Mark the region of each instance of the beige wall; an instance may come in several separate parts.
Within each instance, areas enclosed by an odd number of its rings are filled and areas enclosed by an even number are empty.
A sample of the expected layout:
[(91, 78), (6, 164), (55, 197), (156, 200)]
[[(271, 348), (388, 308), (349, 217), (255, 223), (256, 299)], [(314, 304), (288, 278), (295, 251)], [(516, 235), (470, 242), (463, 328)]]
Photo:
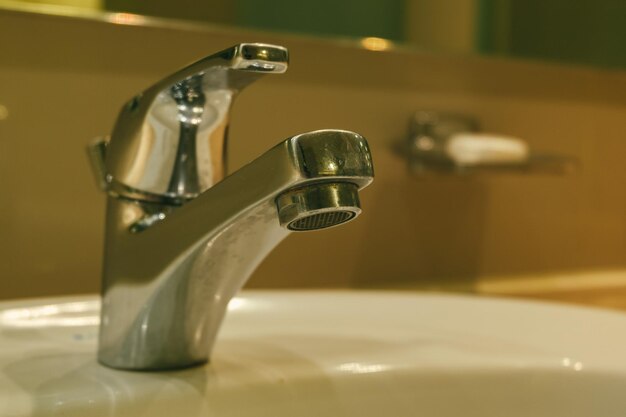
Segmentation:
[[(246, 32), (124, 26), (90, 21), (0, 11), (0, 102), (8, 112), (0, 125), (0, 298), (91, 292), (98, 290), (102, 241), (104, 198), (95, 188), (84, 153), (84, 145), (95, 136), (109, 133), (121, 103), (160, 77), (190, 61), (241, 41), (264, 41), (289, 46), (292, 57), (290, 70), (284, 76), (267, 77), (242, 94), (234, 109), (231, 131), (231, 168), (238, 167), (282, 139), (299, 132), (321, 128), (344, 128), (362, 133), (371, 143), (377, 176), (373, 185), (362, 193), (364, 213), (356, 222), (328, 231), (290, 236), (264, 263), (251, 279), (250, 286), (366, 286), (409, 282), (419, 286), (438, 287), (452, 282), (469, 285), (485, 276), (626, 266), (626, 73), (559, 67), (536, 63), (399, 52), (380, 53), (303, 38), (283, 38)], [(419, 180), (408, 175), (403, 160), (392, 154), (391, 143), (405, 136), (411, 112), (425, 108), (464, 112), (478, 116), (486, 130), (524, 137), (537, 149), (574, 155), (582, 159), (583, 172), (570, 176), (503, 176)]]

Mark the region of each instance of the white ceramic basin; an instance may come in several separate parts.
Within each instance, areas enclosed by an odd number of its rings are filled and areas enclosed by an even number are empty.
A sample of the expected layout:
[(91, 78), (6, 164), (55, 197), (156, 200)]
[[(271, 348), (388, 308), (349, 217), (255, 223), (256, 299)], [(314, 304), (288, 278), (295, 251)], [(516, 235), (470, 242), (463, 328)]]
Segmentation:
[(225, 416), (302, 416), (543, 417), (622, 417), (626, 415), (626, 315), (605, 311), (527, 302), (458, 296), (373, 292), (247, 292), (232, 302), (210, 365), (182, 371), (155, 373), (141, 373), (112, 370), (96, 364), (95, 355), (99, 303), (96, 297), (78, 297), (0, 303), (0, 416), (7, 416)]

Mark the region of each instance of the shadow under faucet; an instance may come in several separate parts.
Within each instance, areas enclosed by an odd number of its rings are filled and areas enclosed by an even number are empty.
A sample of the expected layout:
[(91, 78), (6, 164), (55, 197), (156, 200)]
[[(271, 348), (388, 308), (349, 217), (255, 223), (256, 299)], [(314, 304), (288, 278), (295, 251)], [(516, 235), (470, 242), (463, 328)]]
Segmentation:
[(238, 92), (263, 74), (284, 72), (289, 64), (286, 48), (263, 44), (240, 44), (203, 59), (164, 79), (131, 100), (123, 107), (109, 140), (100, 140), (89, 147), (92, 163), (102, 188), (108, 193), (102, 295), (102, 311), (98, 358), (102, 364), (116, 368), (135, 370), (160, 370), (186, 367), (207, 362), (219, 328), (229, 302), (268, 253), (292, 231), (316, 230), (341, 224), (355, 218), (360, 212), (358, 191), (373, 181), (373, 165), (366, 140), (356, 133), (340, 130), (321, 130), (297, 135), (283, 141), (252, 162), (225, 178), (225, 144), (230, 106)]

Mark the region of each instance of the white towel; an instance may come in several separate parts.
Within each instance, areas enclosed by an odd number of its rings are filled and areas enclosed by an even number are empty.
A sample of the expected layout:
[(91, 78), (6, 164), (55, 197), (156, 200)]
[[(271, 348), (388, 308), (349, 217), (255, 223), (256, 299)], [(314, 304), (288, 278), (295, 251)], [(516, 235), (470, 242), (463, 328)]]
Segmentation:
[(484, 164), (520, 164), (528, 161), (529, 155), (529, 150), (526, 142), (520, 139), (501, 135), (481, 133), (468, 133), (457, 133), (448, 138), (445, 148), (445, 152), (457, 165), (466, 166), (474, 166)]

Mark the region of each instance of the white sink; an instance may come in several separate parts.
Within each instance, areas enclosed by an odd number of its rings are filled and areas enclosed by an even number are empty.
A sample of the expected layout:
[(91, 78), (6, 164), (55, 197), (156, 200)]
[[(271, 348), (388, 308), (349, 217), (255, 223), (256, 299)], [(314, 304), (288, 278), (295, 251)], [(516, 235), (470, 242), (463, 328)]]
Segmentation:
[(301, 416), (540, 417), (623, 417), (626, 413), (626, 315), (606, 311), (528, 302), (460, 296), (351, 291), (281, 292), (247, 291), (232, 301), (210, 365), (181, 371), (154, 373), (125, 372), (101, 367), (95, 360), (99, 303), (97, 297), (73, 297), (0, 303), (0, 416), (10, 416), (223, 416)]

